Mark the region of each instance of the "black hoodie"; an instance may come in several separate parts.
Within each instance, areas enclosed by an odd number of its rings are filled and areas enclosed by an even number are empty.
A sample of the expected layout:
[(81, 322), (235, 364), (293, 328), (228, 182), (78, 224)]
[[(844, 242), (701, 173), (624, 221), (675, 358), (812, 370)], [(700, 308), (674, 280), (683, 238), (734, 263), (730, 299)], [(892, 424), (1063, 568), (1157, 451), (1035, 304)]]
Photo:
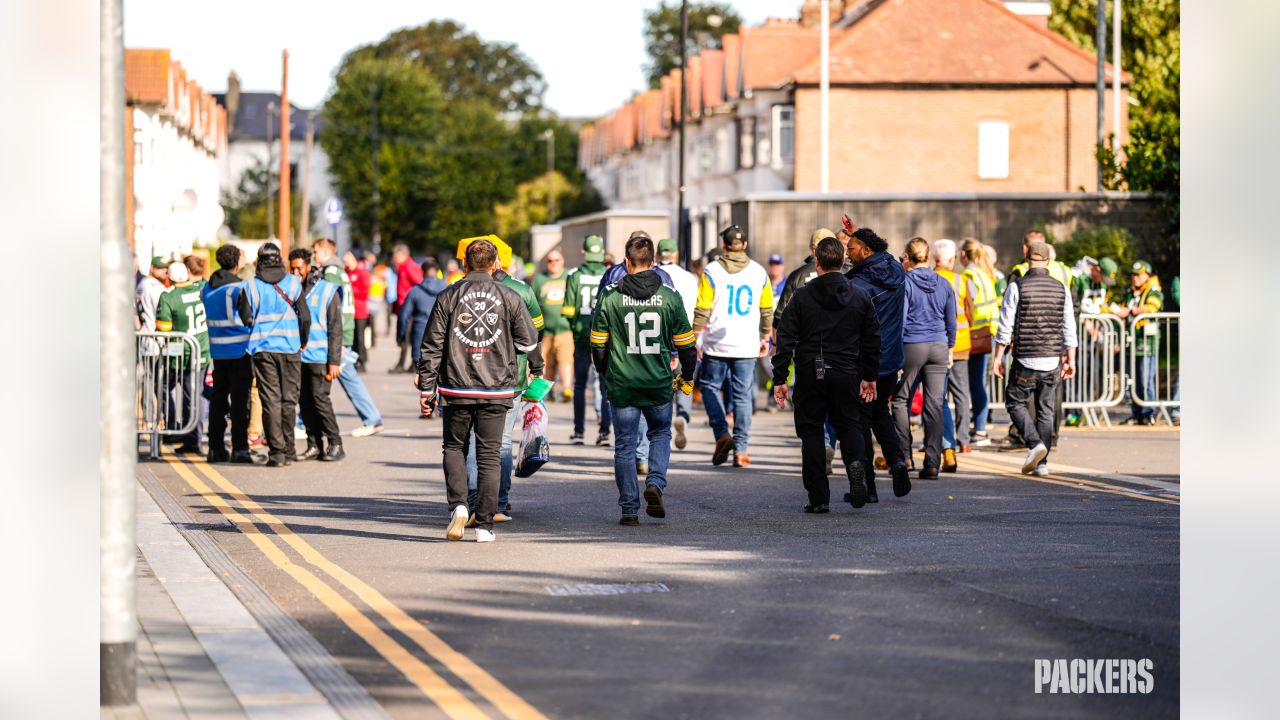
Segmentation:
[(870, 295), (864, 290), (849, 283), (840, 272), (830, 272), (816, 277), (797, 291), (778, 329), (776, 353), (773, 358), (774, 386), (786, 383), (790, 366), (794, 360), (797, 377), (814, 378), (816, 358), (821, 350), (827, 372), (844, 375), (865, 381), (873, 381), (877, 378), (881, 353), (879, 324)]

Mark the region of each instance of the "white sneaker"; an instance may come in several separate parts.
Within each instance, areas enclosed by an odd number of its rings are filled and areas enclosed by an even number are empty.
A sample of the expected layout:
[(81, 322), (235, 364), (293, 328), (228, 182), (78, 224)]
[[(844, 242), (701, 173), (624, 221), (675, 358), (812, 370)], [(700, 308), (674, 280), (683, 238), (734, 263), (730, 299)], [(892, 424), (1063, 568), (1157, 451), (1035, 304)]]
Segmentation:
[(1023, 474), (1031, 474), (1037, 467), (1047, 456), (1048, 450), (1043, 443), (1039, 443), (1029, 450), (1021, 470)]
[(477, 529), (476, 534), (476, 543), (483, 543), (494, 542), (495, 536), (492, 531), (483, 529)]
[(975, 447), (987, 447), (992, 445), (992, 442), (989, 437), (976, 437), (971, 444)]
[(674, 439), (674, 445), (676, 449), (682, 450), (687, 446), (686, 427), (686, 421), (683, 417), (678, 417), (673, 421)]
[(1042, 477), (1050, 475), (1047, 464), (1039, 464), (1033, 472), (1034, 476)]
[(468, 520), (468, 508), (464, 505), (459, 505), (451, 512), (451, 518), (446, 531), (446, 539), (453, 541), (462, 540), (464, 533), (464, 529)]
[(494, 523), (508, 522), (512, 520), (511, 516), (500, 511), (494, 514), (493, 519)]
[(295, 425), (294, 428), (294, 436), (295, 440), (306, 440), (308, 436), (306, 431), (304, 428), (300, 428)]
[(374, 435), (380, 433), (383, 429), (383, 425), (380, 423), (375, 425), (364, 425), (352, 431), (352, 437), (365, 437)]

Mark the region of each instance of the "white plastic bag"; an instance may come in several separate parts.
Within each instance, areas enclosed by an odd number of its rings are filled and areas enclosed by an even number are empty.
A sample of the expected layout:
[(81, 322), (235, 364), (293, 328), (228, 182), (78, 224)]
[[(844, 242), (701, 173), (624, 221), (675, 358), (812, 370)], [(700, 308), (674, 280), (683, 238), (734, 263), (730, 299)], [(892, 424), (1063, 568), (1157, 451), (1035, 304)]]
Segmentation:
[(528, 478), (550, 460), (550, 447), (547, 439), (548, 431), (547, 410), (542, 402), (523, 401), (520, 407), (521, 427), (520, 442), (516, 458), (515, 477)]

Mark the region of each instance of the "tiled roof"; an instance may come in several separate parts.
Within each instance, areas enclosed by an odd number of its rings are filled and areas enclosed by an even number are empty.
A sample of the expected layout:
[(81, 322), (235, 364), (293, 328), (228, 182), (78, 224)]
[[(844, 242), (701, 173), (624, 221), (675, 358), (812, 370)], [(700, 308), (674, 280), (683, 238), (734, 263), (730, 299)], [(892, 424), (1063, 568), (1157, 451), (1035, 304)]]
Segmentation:
[(126, 52), (125, 62), (126, 80), (126, 97), (128, 101), (139, 103), (168, 103), (171, 99), (171, 89), (170, 80), (171, 64), (170, 51), (166, 49), (131, 49)]
[[(280, 104), (280, 94), (272, 92), (243, 92), (239, 93), (239, 101), (236, 111), (232, 140), (267, 140), (267, 116), (269, 104), (274, 103), (278, 111)], [(291, 139), (301, 141), (306, 139), (306, 114), (308, 110), (290, 103), (291, 111)], [(315, 135), (317, 139), (321, 136), (323, 127), (323, 118), (318, 112), (314, 120)], [(274, 121), (276, 129), (272, 132), (272, 138), (279, 139), (279, 118), (277, 113)], [(223, 93), (213, 95), (218, 102), (225, 106), (227, 97)]]
[(131, 48), (125, 50), (125, 97), (128, 104), (138, 106), (155, 106), (191, 135), (203, 148), (216, 153), (226, 149), (226, 113), (216, 103), (213, 97), (207, 93), (193, 80), (188, 79), (186, 71), (179, 62), (172, 60), (169, 49), (147, 49)]
[(701, 53), (702, 63), (702, 81), (700, 90), (701, 102), (704, 110), (710, 110), (724, 104), (723, 84), (724, 76), (724, 55), (722, 50), (706, 50)]
[(727, 34), (721, 38), (723, 57), (723, 71), (724, 95), (730, 101), (740, 96), (739, 85), (741, 50), (741, 42), (739, 34)]
[[(832, 37), (830, 82), (844, 84), (1091, 84), (1096, 80), (1095, 57), (1054, 33), (1016, 15), (994, 0), (883, 0), (875, 4), (837, 39)], [(819, 82), (820, 60), (815, 57), (791, 73), (791, 78), (804, 85)]]
[[(743, 89), (758, 89), (779, 87), (785, 84), (797, 68), (806, 62), (817, 57), (820, 51), (820, 32), (818, 27), (803, 27), (796, 21), (771, 21), (762, 26), (746, 27), (741, 30)], [(839, 31), (832, 30), (833, 43)]]

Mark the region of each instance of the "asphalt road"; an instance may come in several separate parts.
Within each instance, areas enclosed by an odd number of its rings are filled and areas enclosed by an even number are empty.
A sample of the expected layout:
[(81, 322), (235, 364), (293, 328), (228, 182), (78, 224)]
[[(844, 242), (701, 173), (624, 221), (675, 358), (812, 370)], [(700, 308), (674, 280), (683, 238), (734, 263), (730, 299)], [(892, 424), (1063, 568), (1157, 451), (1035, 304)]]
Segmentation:
[[(697, 407), (688, 450), (673, 453), (665, 521), (643, 517), (639, 528), (620, 527), (610, 450), (568, 446), (570, 407), (552, 405), (553, 463), (513, 488), (513, 522), (498, 525), (496, 544), (447, 543), (439, 422), (419, 420), (409, 376), (385, 374), (391, 358), (385, 345), (377, 349), (366, 378), (385, 417), (385, 434), (346, 441), (348, 459), (340, 463), (300, 463), (287, 468), (150, 464), (163, 485), (197, 522), (217, 522), (220, 503), (258, 522), (210, 532), (234, 560), (326, 647), (393, 717), (708, 718), (983, 717), (1176, 717), (1179, 679), (1179, 508), (1175, 494), (1071, 472), (1042, 483), (1001, 471), (1014, 458), (988, 453), (961, 456), (962, 472), (934, 482), (917, 481), (910, 496), (897, 500), (882, 482), (881, 503), (856, 510), (837, 501), (830, 515), (804, 515), (798, 449), (787, 413), (756, 416), (750, 470), (710, 465), (711, 435)], [(1174, 479), (1177, 433), (1071, 433), (1062, 438), (1061, 461), (1102, 471)], [(1149, 658), (1155, 663), (1151, 694), (1071, 695), (1035, 693), (1034, 661), (1039, 658)], [(551, 586), (634, 583), (628, 589), (664, 590), (606, 595), (567, 594)], [(340, 424), (349, 431), (358, 421), (335, 386)]]

